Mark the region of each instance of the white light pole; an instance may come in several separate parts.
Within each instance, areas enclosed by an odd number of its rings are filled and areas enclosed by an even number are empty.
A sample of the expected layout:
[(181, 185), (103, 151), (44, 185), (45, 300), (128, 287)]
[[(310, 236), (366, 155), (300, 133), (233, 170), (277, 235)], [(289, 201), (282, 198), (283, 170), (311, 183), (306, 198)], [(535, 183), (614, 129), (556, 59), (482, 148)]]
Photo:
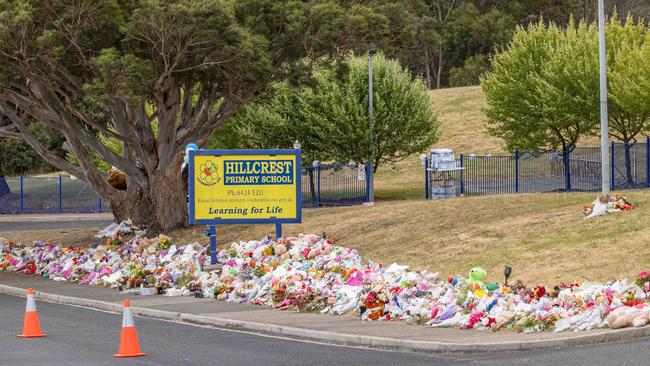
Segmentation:
[(607, 77), (605, 27), (605, 21), (604, 0), (599, 0), (598, 5), (599, 51), (600, 77), (600, 110), (601, 156), (601, 167), (602, 193), (610, 193), (610, 168), (608, 134), (608, 115), (607, 92)]
[[(373, 91), (373, 83), (372, 60), (373, 55), (379, 50), (373, 45), (368, 51), (368, 64), (369, 86), (368, 113), (369, 121), (370, 143), (370, 151), (369, 164), (374, 164), (374, 114)], [(374, 203), (374, 175), (371, 169), (367, 178), (369, 181), (369, 201)], [(372, 166), (373, 171), (375, 166)]]

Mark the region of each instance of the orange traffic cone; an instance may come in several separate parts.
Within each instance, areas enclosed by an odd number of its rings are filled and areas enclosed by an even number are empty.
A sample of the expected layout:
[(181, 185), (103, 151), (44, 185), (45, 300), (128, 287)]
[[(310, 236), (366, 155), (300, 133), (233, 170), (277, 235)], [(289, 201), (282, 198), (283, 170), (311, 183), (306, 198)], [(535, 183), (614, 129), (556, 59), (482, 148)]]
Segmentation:
[(128, 299), (124, 301), (124, 308), (122, 326), (120, 337), (120, 343), (119, 352), (113, 356), (116, 357), (121, 358), (130, 357), (137, 357), (146, 355), (140, 351), (139, 343), (133, 317), (130, 301)]
[(27, 338), (44, 337), (47, 335), (41, 332), (40, 325), (32, 288), (28, 288), (26, 307), (22, 333), (16, 337), (23, 338)]

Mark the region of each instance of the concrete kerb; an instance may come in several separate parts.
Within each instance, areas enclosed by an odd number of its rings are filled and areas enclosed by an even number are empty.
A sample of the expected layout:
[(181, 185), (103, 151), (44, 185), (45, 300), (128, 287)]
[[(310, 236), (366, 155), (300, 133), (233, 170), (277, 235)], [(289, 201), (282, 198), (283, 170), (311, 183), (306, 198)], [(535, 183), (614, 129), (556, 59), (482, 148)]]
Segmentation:
[[(438, 353), (469, 352), (496, 352), (530, 350), (569, 347), (602, 343), (616, 342), (650, 336), (650, 327), (617, 329), (594, 334), (587, 334), (551, 339), (513, 342), (469, 343), (459, 343), (400, 339), (349, 334), (284, 326), (280, 325), (245, 321), (192, 314), (137, 307), (132, 307), (134, 315), (156, 319), (183, 322), (193, 324), (279, 336), (290, 338), (344, 346), (361, 347), (406, 352)], [(111, 312), (120, 313), (123, 307), (121, 304), (53, 294), (35, 291), (35, 297), (39, 300), (54, 303), (79, 306)], [(23, 297), (26, 293), (26, 289), (0, 284), (0, 293)]]

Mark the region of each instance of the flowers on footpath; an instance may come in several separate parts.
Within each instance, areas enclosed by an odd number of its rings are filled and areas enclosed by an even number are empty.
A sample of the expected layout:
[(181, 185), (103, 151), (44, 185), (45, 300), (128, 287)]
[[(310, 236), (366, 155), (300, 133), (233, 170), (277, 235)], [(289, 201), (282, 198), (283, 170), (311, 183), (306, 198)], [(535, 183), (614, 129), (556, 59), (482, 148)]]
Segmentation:
[[(210, 262), (206, 247), (197, 243), (177, 246), (165, 235), (150, 239), (137, 238), (126, 241), (114, 236), (107, 244), (96, 247), (67, 247), (39, 242), (30, 247), (20, 246), (0, 237), (0, 269), (38, 275), (54, 280), (124, 289), (150, 287), (167, 296), (189, 296), (212, 297), (221, 300), (270, 306), (276, 309), (292, 309), (336, 315), (359, 312), (363, 320), (399, 320), (436, 327), (491, 330), (509, 329), (527, 332), (546, 330), (586, 330), (605, 327), (616, 328), (646, 325), (650, 320), (650, 306), (648, 299), (650, 272), (642, 272), (636, 281), (618, 280), (603, 284), (590, 282), (566, 284), (550, 287), (539, 285), (530, 289), (518, 280), (514, 285), (482, 284), (483, 275), (469, 279), (462, 276), (442, 279), (435, 273), (394, 264), (386, 266), (370, 260), (364, 261), (355, 249), (333, 245), (332, 241), (311, 234), (277, 240), (242, 241), (218, 252), (219, 269), (207, 271), (203, 267)], [(480, 268), (472, 268), (476, 275)]]

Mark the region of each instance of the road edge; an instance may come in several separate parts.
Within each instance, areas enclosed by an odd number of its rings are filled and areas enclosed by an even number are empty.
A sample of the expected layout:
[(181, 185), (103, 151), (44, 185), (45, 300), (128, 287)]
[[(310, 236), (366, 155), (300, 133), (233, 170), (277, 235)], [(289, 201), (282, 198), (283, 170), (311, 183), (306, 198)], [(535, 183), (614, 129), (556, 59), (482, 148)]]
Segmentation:
[[(238, 320), (138, 307), (131, 307), (134, 315), (156, 319), (200, 325), (279, 336), (300, 340), (313, 341), (326, 344), (406, 352), (436, 353), (473, 352), (496, 352), (533, 350), (553, 348), (562, 348), (586, 345), (616, 342), (650, 336), (650, 326), (612, 330), (593, 334), (587, 334), (553, 339), (513, 342), (453, 343), (449, 342), (409, 340), (392, 338), (367, 336), (333, 332)], [(42, 301), (66, 305), (71, 305), (112, 312), (121, 313), (123, 306), (115, 303), (34, 291), (35, 298)], [(0, 293), (16, 296), (25, 297), (27, 289), (0, 284)]]

